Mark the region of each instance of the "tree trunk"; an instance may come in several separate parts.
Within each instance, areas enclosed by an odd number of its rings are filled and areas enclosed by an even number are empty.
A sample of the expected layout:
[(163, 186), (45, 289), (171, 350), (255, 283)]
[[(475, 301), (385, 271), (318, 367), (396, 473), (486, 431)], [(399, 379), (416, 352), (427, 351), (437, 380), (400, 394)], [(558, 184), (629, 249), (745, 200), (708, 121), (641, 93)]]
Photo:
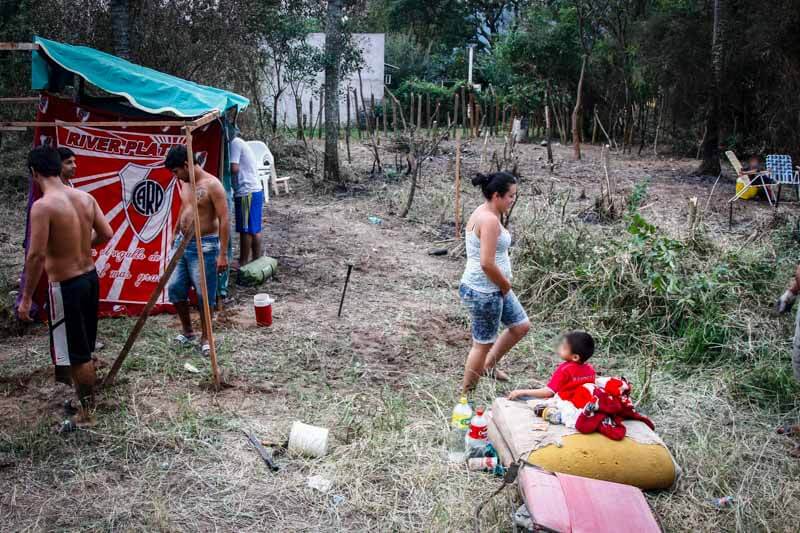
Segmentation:
[(343, 42), (342, 28), (343, 6), (343, 0), (329, 0), (327, 5), (325, 55), (326, 56), (324, 93), (325, 133), (324, 180), (330, 182), (341, 182), (338, 147), (339, 131), (339, 95), (340, 71)]
[(710, 97), (711, 101), (707, 109), (705, 125), (706, 125), (706, 134), (702, 149), (703, 160), (695, 174), (700, 175), (716, 175), (720, 174), (719, 145), (720, 134), (719, 127), (720, 87), (722, 68), (723, 43), (721, 22), (724, 5), (724, 0), (713, 0), (713, 19), (712, 42), (711, 65), (712, 75)]
[(114, 54), (125, 59), (131, 59), (129, 37), (130, 24), (129, 9), (129, 4), (128, 0), (111, 0), (110, 7), (112, 23), (113, 40)]
[(575, 106), (572, 115), (572, 129), (574, 156), (575, 160), (581, 160), (581, 134), (579, 124), (579, 118), (581, 110), (582, 100), (582, 90), (584, 81), (585, 69), (588, 56), (584, 55), (582, 61), (582, 65), (579, 79)]

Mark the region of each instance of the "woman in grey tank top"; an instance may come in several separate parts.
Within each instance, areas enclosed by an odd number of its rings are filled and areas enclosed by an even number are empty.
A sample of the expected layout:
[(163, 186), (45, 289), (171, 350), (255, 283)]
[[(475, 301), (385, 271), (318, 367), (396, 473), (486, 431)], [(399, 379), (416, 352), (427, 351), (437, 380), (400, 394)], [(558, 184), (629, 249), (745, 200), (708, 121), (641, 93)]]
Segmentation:
[[(466, 361), (461, 393), (466, 394), (474, 388), (482, 375), (488, 375), (500, 381), (508, 381), (508, 375), (496, 369), (497, 362), (517, 343), (526, 335), (530, 327), (528, 316), (511, 289), (512, 270), (509, 254), (511, 235), (501, 224), (501, 216), (507, 213), (515, 201), (517, 189), (515, 176), (505, 172), (500, 172), (489, 175), (478, 174), (472, 181), (474, 186), (480, 186), (486, 201), (473, 212), (467, 224), (465, 237), (467, 261), (459, 289), (460, 298), (470, 313), (473, 344)], [(498, 336), (501, 324), (507, 328)]]

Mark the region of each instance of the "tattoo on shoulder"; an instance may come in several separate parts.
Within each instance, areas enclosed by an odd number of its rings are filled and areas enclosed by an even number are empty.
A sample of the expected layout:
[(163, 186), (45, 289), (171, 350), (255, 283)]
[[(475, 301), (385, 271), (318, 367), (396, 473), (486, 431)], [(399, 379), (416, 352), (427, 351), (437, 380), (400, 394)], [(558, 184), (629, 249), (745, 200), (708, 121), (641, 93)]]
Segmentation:
[(206, 189), (202, 188), (200, 188), (196, 190), (196, 197), (199, 199), (205, 198), (206, 197), (208, 193)]

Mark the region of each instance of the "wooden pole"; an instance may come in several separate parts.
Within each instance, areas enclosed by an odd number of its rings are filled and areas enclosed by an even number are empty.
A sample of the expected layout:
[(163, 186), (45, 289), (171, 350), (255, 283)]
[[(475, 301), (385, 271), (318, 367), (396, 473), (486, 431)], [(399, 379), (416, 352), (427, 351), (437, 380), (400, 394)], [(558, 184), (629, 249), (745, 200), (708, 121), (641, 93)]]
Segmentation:
[(459, 108), (459, 95), (457, 91), (454, 91), (454, 106), (453, 123), (454, 127), (458, 128)]
[(102, 382), (102, 386), (107, 386), (113, 384), (115, 377), (129, 353), (138, 336), (143, 328), (148, 317), (169, 280), (180, 259), (183, 256), (190, 239), (184, 236), (177, 250), (176, 250), (161, 277), (158, 284), (154, 290), (127, 339), (125, 344), (113, 364), (109, 372)]
[(463, 85), (461, 88), (461, 94), (462, 116), (462, 125), (463, 133), (466, 134), (467, 122), (468, 115), (467, 110), (467, 104), (466, 93)]
[(374, 131), (379, 128), (376, 120), (375, 111), (375, 100), (374, 93), (371, 93), (370, 98), (370, 108), (368, 116), (370, 117), (371, 127), (371, 131)]
[(350, 137), (350, 92), (349, 87), (346, 91), (346, 117), (345, 138), (347, 153), (348, 163), (351, 163)]
[(430, 93), (426, 93), (426, 127), (430, 129), (432, 124), (431, 119), (431, 106)]
[(356, 89), (354, 87), (353, 92), (353, 99), (357, 131), (359, 140), (362, 138), (359, 115), (358, 94)]
[(0, 99), (0, 104), (25, 104), (38, 103), (40, 99), (37, 97), (4, 97)]
[[(210, 359), (212, 371), (212, 380), (215, 391), (220, 389), (219, 371), (217, 365), (216, 347), (213, 336), (213, 330), (211, 322), (211, 315), (203, 252), (201, 231), (196, 189), (195, 166), (192, 145), (192, 131), (191, 127), (185, 127), (185, 132), (187, 155), (194, 215), (194, 231), (197, 250), (202, 300), (203, 305), (200, 311), (203, 317), (206, 336), (210, 346)], [(210, 275), (218, 275), (215, 271)]]
[(456, 128), (455, 132), (456, 136), (455, 174), (455, 231), (457, 240), (461, 240), (462, 236), (461, 235), (461, 132)]
[(385, 91), (381, 101), (382, 108), (383, 136), (387, 138), (388, 128), (387, 124), (388, 112)]
[(313, 140), (314, 136), (314, 124), (315, 118), (313, 110), (314, 110), (313, 101), (313, 95), (309, 99), (309, 112), (308, 117), (309, 127), (310, 131), (309, 138)]
[(410, 102), (409, 119), (411, 127), (414, 127), (414, 117), (415, 119), (414, 110), (415, 97), (414, 92), (410, 93)]
[(423, 126), (422, 115), (423, 100), (423, 97), (421, 93), (418, 98), (417, 113), (417, 126), (420, 130)]
[(392, 99), (392, 129), (393, 133), (397, 133), (397, 106), (396, 102)]

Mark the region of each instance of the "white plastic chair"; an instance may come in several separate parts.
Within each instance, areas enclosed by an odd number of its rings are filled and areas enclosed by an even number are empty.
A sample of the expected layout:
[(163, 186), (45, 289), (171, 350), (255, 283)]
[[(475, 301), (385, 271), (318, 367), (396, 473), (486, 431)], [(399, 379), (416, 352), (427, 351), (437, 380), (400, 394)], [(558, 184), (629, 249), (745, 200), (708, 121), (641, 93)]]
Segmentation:
[(252, 151), (256, 159), (258, 165), (258, 174), (262, 181), (262, 185), (264, 193), (264, 200), (265, 204), (269, 201), (270, 189), (270, 185), (272, 185), (272, 189), (276, 190), (276, 181), (277, 177), (274, 162), (274, 158), (266, 144), (261, 141), (246, 141)]

